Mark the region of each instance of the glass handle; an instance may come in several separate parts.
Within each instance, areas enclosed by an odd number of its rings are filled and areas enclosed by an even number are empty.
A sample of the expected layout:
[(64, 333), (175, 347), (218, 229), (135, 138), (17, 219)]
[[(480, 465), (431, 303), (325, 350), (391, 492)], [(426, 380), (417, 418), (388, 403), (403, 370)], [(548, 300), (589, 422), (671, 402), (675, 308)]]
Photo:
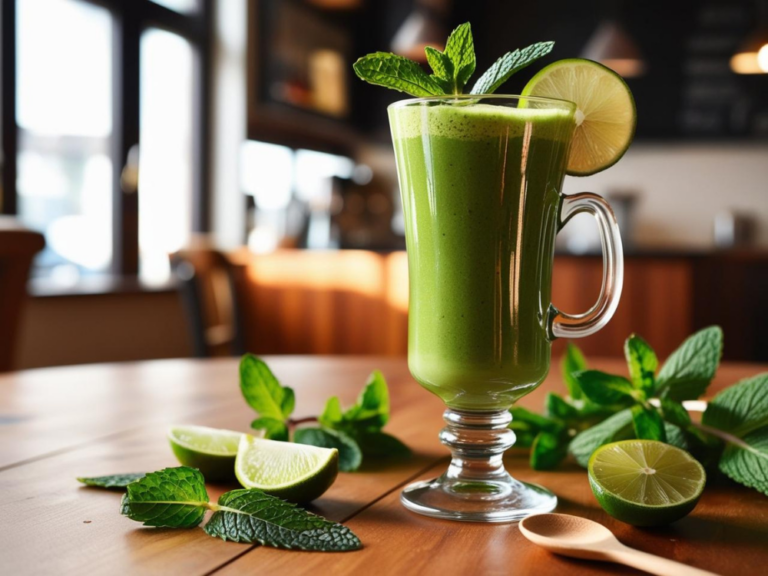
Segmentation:
[(562, 312), (551, 306), (550, 315), (550, 335), (554, 338), (580, 338), (588, 336), (598, 331), (608, 323), (618, 307), (623, 285), (623, 248), (618, 225), (614, 214), (607, 201), (600, 196), (590, 193), (581, 193), (572, 195), (563, 196), (560, 209), (559, 230), (575, 215), (581, 213), (589, 213), (596, 219), (600, 236), (603, 256), (603, 271), (601, 292), (596, 302), (586, 313), (572, 315)]

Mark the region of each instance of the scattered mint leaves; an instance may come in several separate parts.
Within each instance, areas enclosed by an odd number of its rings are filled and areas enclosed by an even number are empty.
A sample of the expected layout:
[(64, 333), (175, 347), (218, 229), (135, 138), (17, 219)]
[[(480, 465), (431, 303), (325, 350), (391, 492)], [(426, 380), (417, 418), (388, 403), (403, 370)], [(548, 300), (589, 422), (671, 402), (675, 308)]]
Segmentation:
[(291, 388), (282, 386), (266, 364), (259, 358), (251, 354), (246, 354), (240, 361), (240, 386), (242, 394), (246, 401), (260, 416), (251, 423), (252, 428), (266, 431), (264, 437), (275, 440), (288, 440), (288, 429), (287, 422), (295, 407), (295, 394)]
[(631, 408), (632, 416), (633, 426), (637, 439), (654, 440), (663, 442), (667, 441), (665, 426), (661, 416), (653, 407), (636, 404)]
[(476, 58), (474, 48), (474, 43), (470, 23), (467, 22), (457, 27), (450, 35), (446, 43), (445, 54), (453, 64), (454, 92), (456, 95), (462, 93), (463, 88), (476, 69)]
[(655, 393), (659, 396), (664, 396), (678, 401), (696, 399), (704, 393), (716, 373), (722, 353), (723, 343), (723, 332), (717, 325), (704, 329), (692, 335), (669, 357), (656, 378)]
[(531, 450), (531, 467), (536, 470), (547, 470), (554, 469), (567, 456), (568, 441), (563, 432), (556, 434), (548, 432), (541, 432), (535, 438)]
[(580, 399), (583, 395), (577, 379), (573, 375), (574, 373), (584, 371), (588, 368), (587, 362), (583, 354), (579, 348), (573, 344), (568, 342), (561, 366), (561, 373), (568, 390), (571, 399), (576, 400)]
[(181, 528), (191, 528), (200, 524), (208, 507), (208, 496), (202, 474), (198, 470), (188, 467), (176, 467), (150, 473), (140, 480), (127, 484), (121, 505), (121, 513), (147, 526)]
[(587, 370), (573, 374), (585, 396), (591, 401), (599, 405), (608, 406), (630, 402), (635, 398), (635, 390), (630, 381), (623, 377), (609, 374), (595, 370)]
[(735, 481), (768, 495), (768, 373), (764, 373), (741, 381), (719, 393), (708, 405), (702, 417), (703, 430), (715, 435), (725, 442), (725, 448), (719, 461), (720, 470)]
[(358, 443), (348, 435), (343, 432), (327, 428), (311, 427), (297, 429), (294, 434), (294, 442), (326, 448), (336, 448), (339, 452), (339, 470), (343, 472), (351, 472), (357, 470), (362, 463), (363, 453)]
[(278, 548), (323, 551), (336, 551), (355, 550), (361, 548), (360, 540), (346, 527), (310, 513), (295, 505), (255, 489), (233, 490), (222, 495), (217, 504), (210, 503), (203, 476), (198, 470), (187, 467), (176, 467), (151, 473), (136, 481), (129, 483), (121, 504), (121, 513), (148, 526), (176, 528), (192, 528), (201, 524), (208, 509), (215, 511), (203, 529), (208, 535), (237, 542), (257, 543)]
[(95, 487), (109, 489), (123, 489), (129, 484), (145, 477), (145, 473), (127, 473), (125, 474), (119, 474), (96, 477), (78, 477), (77, 480), (83, 484), (90, 487)]
[(203, 529), (208, 535), (231, 541), (245, 543), (257, 543), (278, 548), (307, 550), (312, 551), (348, 551), (360, 549), (362, 545), (356, 535), (347, 527), (330, 521), (299, 508), (295, 505), (266, 494), (258, 490), (233, 490), (222, 495), (217, 504), (210, 507), (216, 511)]
[(362, 456), (379, 457), (389, 456), (397, 457), (410, 455), (410, 450), (403, 443), (392, 436), (381, 431), (389, 419), (390, 407), (388, 386), (381, 371), (373, 371), (354, 405), (344, 411), (338, 397), (331, 397), (327, 402), (322, 414), (318, 418), (321, 428), (298, 429), (294, 436), (296, 442), (324, 447), (335, 447), (339, 449), (341, 471), (353, 471), (358, 469), (362, 463)]
[(417, 63), (406, 58), (385, 52), (378, 52), (364, 56), (354, 63), (353, 68), (358, 77), (369, 83), (404, 92), (416, 97), (426, 97), (446, 94), (443, 85), (434, 78), (429, 76)]
[(408, 457), (412, 454), (410, 448), (394, 436), (384, 432), (378, 431), (365, 431), (358, 434), (356, 439), (363, 453), (368, 456), (381, 458), (386, 457)]
[(582, 467), (586, 467), (593, 452), (602, 445), (617, 441), (631, 438), (633, 418), (631, 409), (623, 409), (600, 423), (577, 434), (571, 442), (568, 450)]
[(498, 59), (477, 81), (471, 90), (470, 94), (492, 94), (514, 74), (540, 58), (550, 53), (554, 46), (554, 42), (539, 42), (522, 49), (518, 49), (507, 53)]
[(642, 391), (644, 397), (649, 398), (653, 395), (655, 374), (658, 367), (658, 360), (654, 351), (647, 342), (637, 335), (633, 334), (626, 340), (624, 348), (626, 360), (628, 365), (630, 378), (635, 389)]

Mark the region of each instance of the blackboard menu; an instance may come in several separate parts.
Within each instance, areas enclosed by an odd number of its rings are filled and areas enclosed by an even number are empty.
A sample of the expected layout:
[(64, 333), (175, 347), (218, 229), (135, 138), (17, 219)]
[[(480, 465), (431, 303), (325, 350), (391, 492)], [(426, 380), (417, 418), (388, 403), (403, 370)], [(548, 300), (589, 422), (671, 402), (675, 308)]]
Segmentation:
[[(457, 3), (457, 7), (466, 6), (457, 16), (471, 20), (475, 29), (480, 71), (503, 52), (541, 40), (556, 40), (555, 50), (546, 61), (579, 56), (593, 33), (604, 19), (616, 19), (638, 46), (645, 60), (646, 71), (643, 76), (626, 80), (635, 95), (638, 111), (637, 140), (710, 141), (717, 140), (768, 141), (768, 75), (738, 75), (730, 69), (730, 59), (744, 41), (761, 23), (758, 14), (759, 4), (754, 0), (655, 0), (599, 1), (549, 0), (545, 2), (515, 2), (484, 0), (481, 11), (475, 3)], [(509, 93), (520, 90), (540, 64), (513, 78), (502, 91)]]

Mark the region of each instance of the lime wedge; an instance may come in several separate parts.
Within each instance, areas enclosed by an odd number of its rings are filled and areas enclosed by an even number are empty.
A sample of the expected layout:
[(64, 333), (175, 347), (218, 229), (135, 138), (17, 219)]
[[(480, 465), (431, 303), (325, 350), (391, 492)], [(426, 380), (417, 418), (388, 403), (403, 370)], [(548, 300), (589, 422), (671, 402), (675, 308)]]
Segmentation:
[(591, 488), (599, 503), (607, 513), (619, 520), (637, 526), (656, 526), (668, 524), (684, 517), (694, 509), (705, 486), (706, 476), (702, 465), (685, 451), (661, 442), (646, 440), (626, 440), (605, 445), (596, 450), (589, 461), (588, 470)]
[(214, 482), (235, 480), (234, 469), (235, 459), (242, 434), (238, 432), (191, 425), (175, 425), (169, 427), (167, 434), (172, 450), (181, 464), (199, 469), (206, 480)]
[(338, 450), (307, 445), (256, 438), (246, 434), (241, 438), (235, 465), (235, 472), (238, 480), (243, 487), (260, 489), (267, 493), (295, 503), (304, 503), (312, 501), (322, 495), (334, 482), (338, 473)]
[(573, 102), (578, 106), (575, 113), (576, 127), (568, 162), (567, 173), (574, 176), (586, 176), (602, 171), (616, 163), (625, 153), (633, 139), (636, 123), (636, 108), (632, 94), (625, 82), (617, 73), (598, 63), (583, 59), (565, 59), (550, 64), (534, 76), (524, 88), (522, 95), (557, 98)]

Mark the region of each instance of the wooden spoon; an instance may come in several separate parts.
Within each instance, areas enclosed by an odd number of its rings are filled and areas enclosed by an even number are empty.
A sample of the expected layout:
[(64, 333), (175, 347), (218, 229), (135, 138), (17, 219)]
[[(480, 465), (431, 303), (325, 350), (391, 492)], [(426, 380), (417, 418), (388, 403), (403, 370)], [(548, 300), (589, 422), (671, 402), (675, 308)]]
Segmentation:
[(609, 529), (598, 523), (588, 519), (564, 514), (540, 514), (527, 517), (519, 525), (524, 536), (534, 543), (554, 553), (577, 558), (619, 563), (661, 576), (716, 576), (712, 573), (673, 561), (627, 547), (619, 542)]

